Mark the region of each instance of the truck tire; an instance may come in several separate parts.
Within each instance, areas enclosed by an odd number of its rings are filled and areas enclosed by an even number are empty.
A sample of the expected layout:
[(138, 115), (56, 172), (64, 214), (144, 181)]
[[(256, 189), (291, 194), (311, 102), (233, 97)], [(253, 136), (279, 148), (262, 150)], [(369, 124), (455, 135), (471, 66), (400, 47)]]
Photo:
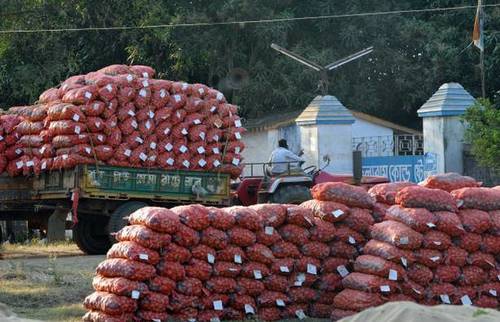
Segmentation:
[(109, 234), (111, 243), (115, 243), (116, 241), (113, 234), (115, 233), (127, 225), (127, 221), (123, 218), (128, 216), (137, 210), (144, 207), (148, 206), (146, 203), (137, 201), (130, 201), (121, 205), (117, 208), (115, 210), (111, 215), (108, 223), (107, 230)]
[(289, 204), (299, 204), (312, 198), (311, 195), (310, 190), (307, 186), (303, 185), (287, 185), (283, 186), (280, 186), (273, 194), (269, 195), (269, 199), (268, 199), (270, 203)]
[(89, 255), (105, 254), (111, 246), (111, 243), (109, 239), (109, 234), (105, 228), (107, 223), (108, 217), (102, 216), (88, 216), (90, 215), (81, 217), (73, 229), (73, 240), (82, 251)]

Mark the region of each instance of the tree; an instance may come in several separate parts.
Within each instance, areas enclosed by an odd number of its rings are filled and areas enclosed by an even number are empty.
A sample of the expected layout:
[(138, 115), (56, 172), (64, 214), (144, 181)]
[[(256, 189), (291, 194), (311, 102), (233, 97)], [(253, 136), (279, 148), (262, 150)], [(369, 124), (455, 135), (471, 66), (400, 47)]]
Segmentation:
[(467, 122), (466, 137), (467, 142), (471, 144), (471, 151), (477, 161), (482, 165), (490, 168), (495, 171), (500, 171), (500, 109), (496, 107), (488, 99), (480, 99), (475, 105), (469, 108), (464, 116), (464, 120)]

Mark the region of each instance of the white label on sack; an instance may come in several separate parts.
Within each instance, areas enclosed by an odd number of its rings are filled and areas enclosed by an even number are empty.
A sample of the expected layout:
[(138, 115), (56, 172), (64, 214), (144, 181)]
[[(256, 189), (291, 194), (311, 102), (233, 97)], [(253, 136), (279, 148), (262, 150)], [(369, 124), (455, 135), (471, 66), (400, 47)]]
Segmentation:
[(276, 301), (276, 305), (279, 306), (283, 307), (285, 306), (285, 302), (281, 299), (277, 299)]
[(203, 140), (205, 140), (205, 132), (200, 132), (199, 137)]
[(254, 269), (253, 274), (256, 280), (257, 279), (262, 279), (262, 274), (260, 270), (255, 270)]
[(381, 292), (390, 292), (390, 286), (388, 285), (381, 285), (380, 288)]
[(234, 272), (238, 272), (238, 269), (234, 268), (229, 268), (229, 271)]
[(42, 155), (45, 151), (46, 149), (46, 146), (42, 146), (42, 149), (41, 147), (39, 151)]
[(147, 260), (145, 261), (149, 260), (149, 258), (148, 254), (142, 253), (139, 254), (139, 259), (143, 260)]
[(147, 122), (146, 120), (145, 127), (149, 130), (151, 128), (151, 124), (149, 120)]
[(409, 243), (409, 240), (407, 236), (403, 237), (400, 237), (400, 244), (405, 245)]
[(220, 138), (219, 137), (216, 133), (212, 138), (215, 142), (218, 142)]
[(156, 142), (151, 142), (150, 144), (150, 148), (154, 150), (155, 150), (157, 146)]
[(449, 296), (446, 294), (441, 294), (440, 297), (441, 301), (446, 304), (451, 304), (451, 302)]
[(401, 261), (404, 267), (407, 267), (408, 265), (407, 259), (405, 257), (401, 257)]
[(155, 114), (153, 111), (149, 111), (148, 114), (149, 118), (152, 119), (154, 118)]
[(430, 228), (434, 228), (437, 226), (433, 223), (429, 222), (428, 224), (427, 222), (427, 226)]
[(87, 91), (88, 92), (85, 92), (84, 96), (86, 97), (84, 98), (90, 99), (92, 97), (92, 93), (91, 93)]
[(234, 262), (240, 264), (242, 264), (242, 260), (241, 255), (236, 254), (235, 256), (234, 254)]
[(215, 300), (217, 301), (213, 301), (213, 304), (214, 310), (223, 310), (223, 304), (221, 300)]
[(179, 149), (179, 150), (181, 153), (185, 153), (188, 149), (186, 146), (182, 145)]
[(150, 155), (148, 158), (149, 161), (155, 161), (157, 157), (156, 155)]
[(235, 147), (235, 153), (238, 154), (240, 153), (240, 147)]
[(207, 255), (207, 259), (208, 263), (214, 264), (213, 263), (215, 262), (215, 258), (214, 255), (213, 255), (209, 253)]
[(199, 88), (198, 91), (200, 95), (203, 95), (204, 93), (204, 89), (203, 88)]
[(142, 74), (144, 78), (149, 78), (149, 74), (147, 72), (143, 72)]
[(41, 169), (43, 170), (46, 169), (47, 165), (46, 161), (43, 161), (41, 165)]
[(498, 276), (497, 274), (497, 278), (500, 282), (500, 273)]
[(289, 266), (280, 266), (280, 272), (287, 273), (291, 272), (290, 271), (288, 267)]
[(19, 169), (23, 167), (24, 163), (23, 161), (17, 161), (16, 164), (17, 169)]
[(199, 166), (204, 167), (207, 163), (204, 159), (200, 159), (198, 162)]
[(251, 307), (253, 306), (249, 304), (245, 304), (244, 309), (245, 307), (245, 313), (248, 314), (255, 314), (255, 311), (253, 307)]
[(432, 260), (434, 262), (441, 260), (440, 259), (440, 257), (438, 256), (434, 256), (429, 259)]
[(152, 319), (153, 322), (161, 322), (161, 320), (159, 319)]
[(266, 226), (265, 229), (265, 234), (268, 235), (273, 235), (274, 231), (274, 228), (271, 226)]
[(181, 132), (183, 135), (187, 135), (188, 133), (187, 129), (185, 128), (184, 127), (181, 131)]
[(306, 281), (306, 277), (304, 273), (300, 273), (299, 275), (298, 273), (295, 284), (297, 286), (302, 286), (303, 282)]
[(97, 138), (100, 142), (103, 142), (104, 140), (104, 136), (100, 135), (98, 135)]
[(307, 273), (314, 275), (317, 275), (317, 267), (315, 265), (311, 264), (307, 264)]
[(91, 148), (89, 147), (85, 147), (85, 151), (87, 154), (91, 154)]
[(101, 124), (98, 120), (96, 123), (95, 121), (95, 126), (98, 128), (100, 128)]
[(186, 160), (185, 160), (181, 163), (187, 168), (188, 168), (190, 164), (190, 162)]
[(348, 242), (353, 245), (356, 244), (356, 240), (351, 236), (348, 237)]
[(75, 122), (78, 122), (80, 118), (81, 117), (77, 114), (74, 114), (72, 118)]
[(81, 130), (80, 126), (75, 126), (74, 132), (77, 134), (80, 134)]
[(143, 87), (148, 87), (149, 85), (149, 84), (148, 80), (143, 80), (142, 83)]
[(132, 110), (130, 110), (126, 113), (129, 115), (133, 117), (134, 115), (135, 117), (135, 112)]
[(160, 92), (160, 98), (165, 98), (166, 94), (166, 93), (165, 89), (161, 89)]
[[(190, 318), (189, 317), (188, 322), (195, 322), (198, 321), (194, 318)], [(157, 321), (160, 322), (162, 321)]]
[(140, 292), (136, 290), (133, 290), (131, 293), (131, 298), (134, 299), (139, 299), (140, 295)]
[(462, 207), (464, 203), (464, 201), (460, 199), (458, 200), (457, 200), (456, 204), (458, 208)]
[(234, 124), (236, 125), (234, 126), (238, 128), (242, 126), (241, 120), (237, 119), (239, 120), (235, 120)]
[(131, 125), (135, 130), (138, 126), (138, 123), (134, 120), (132, 120)]
[(397, 281), (398, 277), (398, 274), (396, 270), (390, 269), (389, 272), (388, 279), (390, 280)]
[(240, 133), (238, 132), (236, 132), (235, 135), (236, 139), (240, 140), (242, 138)]
[(142, 97), (146, 97), (147, 96), (147, 92), (144, 88), (139, 91), (139, 95)]
[(337, 267), (337, 269), (338, 273), (342, 276), (340, 277), (344, 277), (348, 275), (349, 275), (349, 271), (347, 269), (344, 265), (341, 265)]
[(112, 92), (113, 88), (111, 84), (107, 84), (106, 87), (106, 89), (109, 91), (107, 92)]
[(216, 154), (220, 154), (220, 151), (218, 147), (214, 147), (212, 150), (213, 153)]
[(438, 246), (442, 244), (440, 241), (433, 241), (434, 244)]
[(181, 96), (176, 94), (175, 96), (174, 94), (174, 99), (176, 103), (179, 103), (181, 100)]
[(213, 163), (214, 167), (219, 167), (220, 166), (220, 162), (217, 160), (216, 159)]
[(27, 167), (31, 167), (34, 166), (34, 162), (31, 160), (29, 161), (27, 161), (26, 164)]
[(98, 103), (94, 103), (92, 106), (92, 107), (96, 112), (98, 110), (99, 106), (99, 104)]
[(113, 109), (113, 104), (114, 103), (110, 102), (107, 107), (110, 111), (111, 110)]
[(412, 288), (413, 291), (418, 294), (420, 294), (422, 293), (418, 290), (414, 288)]
[(223, 100), (224, 96), (222, 93), (218, 92), (216, 96), (216, 99), (220, 101)]
[(196, 125), (197, 125), (201, 124), (201, 120), (200, 119), (196, 119), (192, 122)]
[(0, 137), (0, 141), (3, 141), (4, 138), (1, 134)]
[(465, 296), (461, 297), (461, 303), (464, 305), (472, 305), (472, 302), (468, 295), (463, 295)]
[(233, 165), (238, 166), (240, 162), (240, 160), (236, 158), (233, 158), (232, 163)]
[(215, 105), (210, 108), (210, 112), (212, 112), (212, 113), (216, 111), (217, 107)]
[(497, 291), (494, 289), (490, 289), (489, 292), (491, 295), (496, 297), (497, 295)]
[(295, 314), (299, 320), (302, 320), (306, 318), (306, 316), (303, 310), (297, 310), (296, 309)]
[(15, 150), (15, 152), (18, 156), (19, 155), (23, 152), (22, 150), (18, 148), (18, 149)]
[(201, 146), (197, 148), (198, 153), (201, 154), (205, 153), (205, 150), (203, 146)]
[(142, 138), (138, 137), (137, 138), (136, 136), (135, 141), (141, 144), (144, 142)]
[(130, 74), (128, 74), (126, 78), (128, 82), (131, 82), (133, 80), (133, 76)]
[(173, 145), (171, 143), (167, 143), (165, 146), (165, 150), (167, 151), (171, 151), (173, 149)]
[(344, 212), (342, 210), (338, 209), (334, 211), (332, 211), (332, 215), (336, 218), (338, 218), (344, 214)]
[(168, 135), (170, 131), (170, 128), (166, 128), (163, 133), (166, 135)]
[(217, 317), (212, 317), (210, 320), (210, 322), (220, 322), (220, 319)]
[(186, 83), (182, 83), (182, 88), (181, 86), (182, 90), (186, 91), (184, 90), (188, 89), (188, 84)]
[(139, 158), (143, 161), (147, 160), (147, 155), (141, 152), (141, 155), (140, 153)]
[(179, 118), (180, 120), (181, 116), (181, 115), (179, 111), (177, 111), (176, 114), (177, 118)]
[(167, 159), (166, 163), (171, 166), (174, 164), (174, 159), (172, 158), (168, 158), (170, 159)]

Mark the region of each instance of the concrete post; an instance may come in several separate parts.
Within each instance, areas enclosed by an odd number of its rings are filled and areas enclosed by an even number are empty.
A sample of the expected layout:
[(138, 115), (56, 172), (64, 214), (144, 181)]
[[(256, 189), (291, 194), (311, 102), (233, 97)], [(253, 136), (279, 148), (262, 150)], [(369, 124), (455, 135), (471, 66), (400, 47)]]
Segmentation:
[(445, 83), (438, 90), (416, 113), (423, 119), (424, 153), (432, 153), (436, 155), (438, 173), (455, 172), (463, 174), (463, 154), (465, 126), (461, 120), (461, 117), (469, 107), (475, 103), (475, 99), (458, 83)]
[(50, 242), (65, 240), (66, 219), (68, 211), (68, 209), (56, 208), (51, 216), (49, 217), (48, 222), (47, 237), (47, 241)]
[(304, 151), (304, 156), (308, 164), (322, 167), (325, 165), (323, 158), (328, 155), (331, 159), (331, 163), (325, 170), (332, 173), (352, 174), (353, 167), (352, 156), (352, 125), (355, 121), (352, 114), (336, 97), (327, 95), (328, 96), (317, 96), (307, 107), (297, 119), (296, 123), (299, 127), (301, 142), (301, 146)]

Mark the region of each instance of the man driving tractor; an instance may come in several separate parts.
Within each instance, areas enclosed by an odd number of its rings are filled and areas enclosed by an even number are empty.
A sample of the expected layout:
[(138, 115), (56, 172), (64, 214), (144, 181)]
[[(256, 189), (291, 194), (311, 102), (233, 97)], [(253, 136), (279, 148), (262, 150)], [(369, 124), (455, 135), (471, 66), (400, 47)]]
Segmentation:
[(290, 170), (295, 172), (303, 170), (299, 167), (306, 161), (301, 157), (303, 154), (303, 150), (300, 151), (298, 155), (288, 150), (288, 145), (286, 139), (280, 139), (278, 142), (278, 148), (272, 151), (269, 161), (269, 165), (267, 169), (269, 175), (276, 176), (284, 173)]

